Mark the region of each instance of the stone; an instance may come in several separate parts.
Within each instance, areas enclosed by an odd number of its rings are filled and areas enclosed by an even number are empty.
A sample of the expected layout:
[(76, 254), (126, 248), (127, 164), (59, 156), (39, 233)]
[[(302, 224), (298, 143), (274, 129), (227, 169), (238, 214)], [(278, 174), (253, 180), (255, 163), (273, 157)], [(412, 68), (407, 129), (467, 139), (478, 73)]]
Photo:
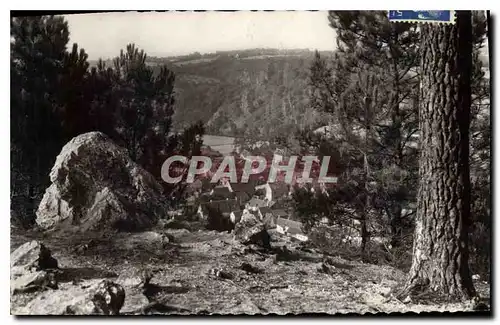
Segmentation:
[(129, 234), (125, 237), (117, 239), (115, 243), (123, 248), (129, 249), (133, 249), (137, 247), (141, 247), (156, 248), (158, 249), (167, 247), (167, 244), (171, 241), (166, 234), (160, 233), (153, 231), (146, 231), (144, 232), (140, 232)]
[(243, 244), (256, 244), (265, 248), (270, 248), (270, 237), (264, 224), (253, 215), (244, 215), (240, 221), (235, 225), (234, 234), (234, 238)]
[(263, 270), (259, 268), (248, 263), (244, 262), (240, 267), (240, 269), (248, 273), (250, 273), (259, 274), (264, 272)]
[(58, 263), (56, 259), (51, 256), (50, 250), (39, 241), (33, 240), (22, 245), (11, 253), (11, 277), (10, 286), (12, 294), (50, 288), (57, 289), (57, 282), (53, 273), (58, 267)]
[(12, 252), (10, 256), (10, 265), (12, 269), (17, 270), (23, 269), (28, 271), (32, 269), (39, 270), (53, 269), (58, 268), (58, 263), (56, 259), (51, 256), (51, 251), (39, 241), (33, 240), (22, 245)]
[(208, 274), (211, 276), (217, 277), (218, 278), (230, 280), (234, 278), (234, 275), (222, 269), (213, 268), (209, 270)]
[(330, 275), (334, 275), (335, 273), (335, 266), (326, 264), (327, 263), (322, 263), (317, 267), (318, 272)]
[(59, 288), (55, 279), (54, 274), (43, 270), (40, 271), (28, 272), (22, 275), (11, 280), (11, 293), (14, 294), (48, 288), (53, 289)]
[(159, 216), (167, 215), (168, 207), (165, 198), (162, 194), (162, 187), (152, 175), (130, 159), (127, 150), (117, 145), (105, 134), (98, 132), (89, 132), (76, 137), (66, 144), (58, 156), (50, 174), (51, 185), (47, 188), (38, 209), (36, 222), (43, 229), (72, 229), (83, 232), (88, 231), (105, 231), (110, 229), (128, 231), (145, 230), (155, 225)]
[(130, 288), (127, 292), (127, 294), (124, 305), (120, 311), (122, 313), (133, 314), (137, 314), (141, 312), (145, 308), (149, 305), (149, 301), (147, 297), (143, 294), (142, 289), (134, 288)]
[(94, 280), (87, 281), (78, 286), (68, 284), (58, 290), (46, 291), (38, 295), (24, 306), (12, 312), (15, 315), (118, 315), (124, 304), (125, 298), (125, 291), (120, 285), (108, 280)]

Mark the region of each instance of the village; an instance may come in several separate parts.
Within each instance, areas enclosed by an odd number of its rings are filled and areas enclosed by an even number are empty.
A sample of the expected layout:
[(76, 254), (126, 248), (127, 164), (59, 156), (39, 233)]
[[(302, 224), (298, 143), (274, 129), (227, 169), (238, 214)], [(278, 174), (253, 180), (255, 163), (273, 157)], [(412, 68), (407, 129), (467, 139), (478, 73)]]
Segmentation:
[[(240, 181), (243, 168), (247, 157), (258, 154), (266, 159), (267, 167), (260, 173), (250, 174), (247, 183), (230, 181), (226, 176), (214, 183), (210, 181), (223, 158), (222, 154), (206, 145), (202, 150), (202, 155), (209, 157), (215, 162), (210, 170), (203, 174), (197, 176), (193, 183), (189, 184), (186, 191), (187, 199), (187, 206), (195, 210), (198, 218), (208, 224), (210, 229), (231, 232), (237, 223), (247, 216), (252, 215), (264, 223), (267, 229), (274, 229), (278, 232), (300, 241), (307, 241), (308, 237), (303, 232), (301, 222), (297, 221), (291, 204), (294, 188), (306, 186), (312, 191), (320, 191), (326, 193), (326, 183), (315, 181), (305, 184), (300, 182), (301, 173), (295, 172), (291, 183), (285, 182), (286, 172), (278, 172), (276, 180), (272, 182), (268, 179), (273, 159), (277, 158), (286, 162), (288, 157), (283, 150), (275, 150), (256, 148), (251, 152), (246, 149), (237, 148), (232, 154), (236, 158), (237, 174)], [(311, 176), (315, 176), (318, 171), (315, 165), (311, 171)], [(302, 167), (298, 161), (295, 171)]]

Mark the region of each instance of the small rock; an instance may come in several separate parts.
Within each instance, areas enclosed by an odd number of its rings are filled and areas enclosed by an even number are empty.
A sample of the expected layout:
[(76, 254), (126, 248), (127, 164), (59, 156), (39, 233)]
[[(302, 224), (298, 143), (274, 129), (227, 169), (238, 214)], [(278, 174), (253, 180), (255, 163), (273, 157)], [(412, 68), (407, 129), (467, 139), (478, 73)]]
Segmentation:
[(118, 315), (120, 311), (124, 304), (125, 298), (125, 292), (123, 288), (119, 285), (107, 280), (105, 280), (98, 284), (98, 285), (93, 296), (92, 301), (94, 302), (95, 308), (94, 313), (105, 315)]
[(96, 246), (96, 242), (93, 240), (91, 240), (86, 243), (83, 243), (79, 245), (77, 245), (73, 251), (74, 253), (82, 255), (83, 254), (89, 250), (91, 248)]
[(152, 279), (160, 270), (157, 269), (145, 268), (143, 270), (142, 268), (140, 275), (141, 281), (140, 283), (142, 283), (144, 287), (145, 286), (149, 285)]
[(276, 264), (277, 260), (277, 254), (275, 254), (271, 255), (268, 259), (267, 257), (263, 263), (264, 264), (269, 266), (272, 265)]
[(271, 249), (270, 242), (270, 237), (268, 233), (264, 224), (254, 216), (251, 215), (241, 219), (241, 221), (236, 224), (234, 230), (234, 238), (244, 244), (256, 244), (263, 247), (267, 249)]
[(320, 263), (322, 264), (318, 267), (318, 272), (323, 273), (330, 275), (336, 274), (335, 273), (335, 268), (334, 266), (330, 266), (324, 263)]
[(120, 311), (122, 313), (136, 313), (140, 311), (144, 308), (149, 304), (149, 300), (148, 299), (143, 293), (141, 290), (133, 289), (129, 290), (127, 290), (127, 295), (125, 300), (124, 305)]
[(213, 268), (209, 270), (209, 275), (219, 278), (226, 279), (233, 279), (234, 277), (232, 274), (221, 269), (220, 269)]
[(475, 280), (480, 280), (480, 278), (481, 278), (479, 274), (474, 274), (473, 276), (472, 274), (472, 279)]
[(240, 267), (240, 269), (246, 272), (250, 273), (259, 274), (264, 272), (263, 270), (250, 264), (245, 262)]

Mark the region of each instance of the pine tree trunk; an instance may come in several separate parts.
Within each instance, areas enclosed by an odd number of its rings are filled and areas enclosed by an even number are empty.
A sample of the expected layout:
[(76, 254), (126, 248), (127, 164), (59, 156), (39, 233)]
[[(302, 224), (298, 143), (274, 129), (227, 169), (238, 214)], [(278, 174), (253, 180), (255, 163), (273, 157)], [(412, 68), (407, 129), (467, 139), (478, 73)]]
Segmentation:
[(365, 174), (364, 179), (365, 201), (364, 203), (362, 215), (360, 222), (361, 248), (360, 246), (362, 259), (366, 261), (367, 254), (366, 253), (366, 247), (370, 239), (370, 236), (367, 223), (368, 223), (370, 204), (370, 196), (368, 184), (368, 178), (369, 168), (368, 163), (367, 156), (365, 153), (364, 158), (364, 170)]
[(457, 12), (456, 25), (434, 25), (428, 24), (422, 26), (421, 104), (419, 110), (420, 117), (421, 147), (419, 174), (420, 179), (412, 264), (404, 293), (411, 293), (423, 286), (446, 296), (451, 300), (469, 299), (475, 295), (475, 291), (468, 266), (468, 222), (470, 211), (469, 151), (470, 85), (472, 43), (471, 38), (471, 16), (470, 12)]
[(369, 177), (369, 170), (368, 151), (370, 147), (371, 135), (371, 124), (372, 122), (370, 116), (371, 103), (371, 98), (366, 95), (364, 104), (365, 108), (365, 117), (364, 115), (365, 123), (365, 141), (363, 150), (364, 152), (363, 158), (364, 160), (364, 182), (365, 200), (363, 209), (362, 218), (360, 221), (361, 247), (361, 253), (362, 259), (366, 261), (367, 254), (366, 253), (366, 247), (370, 239), (370, 234), (368, 230), (368, 221), (371, 203), (370, 200)]
[(389, 218), (390, 216), (391, 236), (391, 244), (392, 248), (396, 248), (400, 246), (401, 245), (402, 233), (401, 218), (402, 220), (402, 206), (399, 202), (395, 202), (394, 207), (390, 209), (390, 213)]

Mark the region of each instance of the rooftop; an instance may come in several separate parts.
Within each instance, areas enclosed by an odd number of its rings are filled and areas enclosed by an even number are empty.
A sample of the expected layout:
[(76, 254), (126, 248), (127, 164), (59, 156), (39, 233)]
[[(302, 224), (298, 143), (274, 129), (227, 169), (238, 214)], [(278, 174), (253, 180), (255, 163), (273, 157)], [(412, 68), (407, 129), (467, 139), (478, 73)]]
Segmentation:
[(277, 218), (276, 223), (276, 225), (278, 225), (282, 227), (288, 227), (287, 232), (291, 234), (303, 234), (302, 227), (302, 223), (300, 222), (288, 219), (281, 218)]
[(212, 209), (217, 211), (221, 213), (229, 213), (236, 210), (239, 210), (239, 205), (237, 200), (233, 199), (228, 199), (226, 200), (216, 200), (208, 202), (202, 203), (200, 206), (206, 211)]
[(259, 209), (262, 214), (271, 213), (272, 213), (272, 212), (271, 208), (270, 208), (266, 206), (264, 207), (260, 207)]
[(249, 206), (254, 207), (265, 207), (267, 206), (267, 202), (266, 201), (253, 197), (248, 203)]
[(214, 187), (213, 190), (212, 196), (216, 197), (227, 198), (233, 198), (234, 196), (232, 192), (226, 187)]

